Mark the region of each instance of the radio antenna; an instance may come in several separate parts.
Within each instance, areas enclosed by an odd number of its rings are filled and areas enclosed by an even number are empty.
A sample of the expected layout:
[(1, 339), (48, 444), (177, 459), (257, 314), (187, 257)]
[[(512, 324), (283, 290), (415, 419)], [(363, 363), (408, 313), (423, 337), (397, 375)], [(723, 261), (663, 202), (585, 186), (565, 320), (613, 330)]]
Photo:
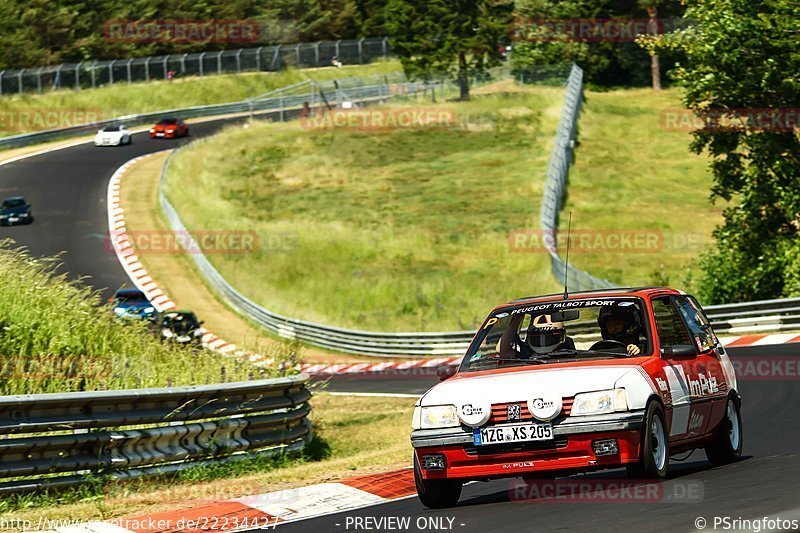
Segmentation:
[(567, 300), (568, 298), (568, 283), (569, 261), (569, 254), (571, 239), (571, 229), (572, 211), (570, 211), (569, 214), (568, 231), (566, 249), (565, 271), (564, 288), (564, 299)]

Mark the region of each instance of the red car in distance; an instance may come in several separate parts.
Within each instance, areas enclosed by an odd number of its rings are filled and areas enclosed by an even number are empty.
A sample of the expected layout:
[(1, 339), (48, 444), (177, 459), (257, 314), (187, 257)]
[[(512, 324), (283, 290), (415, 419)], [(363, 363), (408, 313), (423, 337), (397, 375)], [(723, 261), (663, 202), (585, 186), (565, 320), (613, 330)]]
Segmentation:
[(149, 130), (150, 136), (151, 139), (162, 138), (172, 139), (181, 137), (185, 137), (189, 135), (189, 127), (183, 120), (176, 118), (165, 118), (160, 121)]

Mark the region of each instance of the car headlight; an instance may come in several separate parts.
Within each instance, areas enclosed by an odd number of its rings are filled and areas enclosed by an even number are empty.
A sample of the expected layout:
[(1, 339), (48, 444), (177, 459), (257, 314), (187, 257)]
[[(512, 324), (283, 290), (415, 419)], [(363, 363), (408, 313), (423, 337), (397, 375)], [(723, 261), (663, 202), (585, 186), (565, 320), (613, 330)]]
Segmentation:
[(571, 416), (579, 416), (604, 414), (628, 410), (625, 389), (614, 389), (580, 394), (576, 395), (571, 410)]
[(165, 133), (172, 133), (176, 130), (171, 129), (169, 129), (165, 131), (167, 132)]
[(114, 313), (120, 315), (125, 313), (126, 312), (125, 308), (121, 307), (117, 307), (113, 309)]
[(148, 131), (151, 133), (155, 133), (156, 130), (153, 128), (152, 128)]
[(456, 407), (453, 405), (441, 405), (443, 406), (421, 407), (417, 406), (414, 410), (412, 422), (412, 429), (429, 429), (453, 427), (457, 427), (461, 424), (458, 419)]
[(151, 306), (149, 307), (147, 307), (142, 311), (147, 314), (152, 313), (155, 311), (155, 308)]

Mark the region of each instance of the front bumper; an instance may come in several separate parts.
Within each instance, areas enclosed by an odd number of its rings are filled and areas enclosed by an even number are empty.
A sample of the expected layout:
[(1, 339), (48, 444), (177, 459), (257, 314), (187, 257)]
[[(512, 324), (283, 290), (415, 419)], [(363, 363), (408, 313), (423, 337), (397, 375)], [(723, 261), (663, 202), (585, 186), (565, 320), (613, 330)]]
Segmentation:
[[(486, 479), (506, 477), (518, 477), (541, 472), (570, 471), (582, 471), (600, 468), (608, 468), (638, 461), (639, 448), (644, 411), (588, 417), (569, 417), (553, 422), (554, 440), (543, 442), (476, 447), (473, 443), (472, 428), (465, 427), (430, 430), (414, 430), (410, 439), (421, 464), (423, 455), (440, 454), (445, 456), (445, 470), (422, 470), (423, 479), (455, 478), (462, 479)], [(595, 456), (592, 445), (593, 440), (617, 439), (619, 454), (607, 456)]]

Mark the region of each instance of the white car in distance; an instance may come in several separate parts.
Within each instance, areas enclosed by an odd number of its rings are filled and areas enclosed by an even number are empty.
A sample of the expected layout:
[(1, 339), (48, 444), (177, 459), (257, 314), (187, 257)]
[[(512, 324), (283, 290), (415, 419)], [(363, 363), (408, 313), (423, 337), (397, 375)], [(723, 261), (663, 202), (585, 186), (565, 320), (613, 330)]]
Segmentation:
[(124, 125), (115, 125), (113, 126), (107, 126), (99, 130), (98, 131), (94, 139), (95, 146), (119, 146), (132, 143), (132, 134)]

